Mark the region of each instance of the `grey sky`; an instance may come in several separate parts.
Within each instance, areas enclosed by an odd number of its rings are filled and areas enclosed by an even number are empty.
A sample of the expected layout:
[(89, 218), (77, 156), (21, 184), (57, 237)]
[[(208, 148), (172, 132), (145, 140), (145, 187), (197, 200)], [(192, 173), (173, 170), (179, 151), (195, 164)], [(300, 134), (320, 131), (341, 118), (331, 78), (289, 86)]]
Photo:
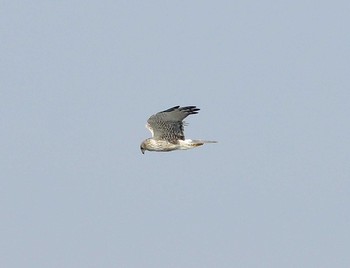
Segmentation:
[[(309, 267), (350, 267), (349, 195), (350, 183), (350, 128), (349, 123), (350, 107), (350, 5), (348, 1), (236, 1), (2, 1), (0, 12), (1, 37), (0, 122), (0, 214), (0, 267), (8, 267)], [(220, 142), (188, 151), (140, 154), (139, 144), (151, 134), (144, 126), (149, 115), (176, 105), (197, 105), (201, 110), (199, 114), (189, 117), (186, 133), (189, 138), (212, 139)]]

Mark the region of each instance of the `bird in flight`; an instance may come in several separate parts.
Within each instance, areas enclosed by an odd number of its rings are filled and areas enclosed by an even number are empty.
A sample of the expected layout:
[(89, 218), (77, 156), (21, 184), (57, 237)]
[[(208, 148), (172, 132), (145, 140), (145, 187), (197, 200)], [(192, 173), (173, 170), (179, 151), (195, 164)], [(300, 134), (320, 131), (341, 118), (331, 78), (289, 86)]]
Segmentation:
[(200, 109), (195, 106), (188, 106), (184, 107), (176, 106), (171, 108), (157, 113), (151, 116), (147, 121), (146, 128), (149, 129), (152, 134), (152, 138), (149, 138), (143, 141), (140, 146), (141, 152), (144, 154), (146, 150), (150, 151), (163, 152), (167, 152), (175, 150), (182, 150), (191, 149), (202, 145), (206, 143), (215, 143), (218, 141), (197, 140), (185, 139), (184, 131), (184, 127), (185, 123), (183, 120), (188, 116), (193, 114), (197, 114)]

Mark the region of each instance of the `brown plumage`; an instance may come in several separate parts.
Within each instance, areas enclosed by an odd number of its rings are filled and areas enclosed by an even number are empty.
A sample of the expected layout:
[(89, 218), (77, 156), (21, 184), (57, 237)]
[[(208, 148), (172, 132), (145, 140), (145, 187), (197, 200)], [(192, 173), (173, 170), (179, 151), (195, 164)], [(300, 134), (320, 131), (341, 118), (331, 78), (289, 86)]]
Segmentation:
[(193, 114), (197, 114), (200, 109), (195, 106), (188, 106), (184, 107), (176, 106), (158, 113), (151, 116), (148, 120), (146, 126), (152, 134), (152, 138), (148, 138), (141, 143), (140, 148), (143, 154), (146, 150), (150, 151), (165, 152), (176, 150), (181, 150), (190, 149), (199, 146), (203, 145), (205, 143), (216, 143), (216, 141), (195, 140), (185, 139), (184, 130), (184, 124), (183, 120), (188, 116)]

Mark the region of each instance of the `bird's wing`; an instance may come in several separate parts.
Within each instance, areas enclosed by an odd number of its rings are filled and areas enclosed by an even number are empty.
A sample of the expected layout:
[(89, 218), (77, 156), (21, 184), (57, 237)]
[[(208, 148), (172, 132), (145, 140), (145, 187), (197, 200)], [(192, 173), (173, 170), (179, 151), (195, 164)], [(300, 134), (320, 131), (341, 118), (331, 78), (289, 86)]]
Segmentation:
[(148, 119), (146, 127), (150, 130), (154, 139), (166, 140), (171, 141), (175, 141), (180, 139), (183, 140), (185, 139), (184, 132), (184, 124), (183, 120), (189, 115), (193, 114), (197, 114), (200, 109), (195, 106), (188, 106), (184, 107), (176, 106), (171, 108), (153, 115)]

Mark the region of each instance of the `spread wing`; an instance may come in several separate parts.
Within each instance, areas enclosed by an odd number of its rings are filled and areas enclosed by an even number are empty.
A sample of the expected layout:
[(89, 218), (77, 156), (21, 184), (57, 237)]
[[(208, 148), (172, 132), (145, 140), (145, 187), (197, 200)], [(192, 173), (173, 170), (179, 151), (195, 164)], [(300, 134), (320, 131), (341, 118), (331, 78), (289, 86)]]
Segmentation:
[(200, 109), (195, 106), (188, 106), (184, 107), (176, 106), (171, 108), (153, 115), (148, 119), (146, 127), (150, 130), (154, 139), (165, 140), (172, 142), (178, 140), (185, 140), (184, 131), (184, 124), (183, 120), (189, 115), (193, 114), (197, 114)]

